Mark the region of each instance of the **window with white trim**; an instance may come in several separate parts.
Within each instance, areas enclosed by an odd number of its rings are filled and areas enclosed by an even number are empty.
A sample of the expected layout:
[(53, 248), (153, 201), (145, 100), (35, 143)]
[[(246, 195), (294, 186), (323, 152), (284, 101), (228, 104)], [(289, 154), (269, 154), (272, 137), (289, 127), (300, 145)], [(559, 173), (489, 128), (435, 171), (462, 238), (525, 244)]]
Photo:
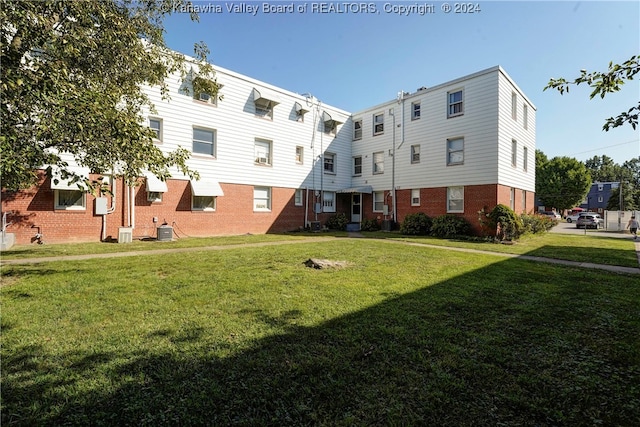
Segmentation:
[(338, 124), (336, 121), (332, 120), (328, 121), (324, 121), (324, 132), (327, 134), (336, 136), (335, 135), (337, 134), (337, 130)]
[(384, 152), (377, 152), (373, 153), (373, 174), (383, 174), (384, 172)]
[(273, 120), (273, 112), (274, 108), (277, 103), (273, 101), (264, 98), (260, 98), (260, 99), (254, 102), (255, 108), (255, 115), (258, 117), (264, 118), (269, 120)]
[(521, 193), (521, 204), (522, 210), (525, 214), (526, 212), (526, 197), (527, 193), (526, 190), (522, 190)]
[(303, 164), (304, 154), (304, 147), (302, 146), (296, 146), (295, 159), (296, 163), (299, 164)]
[(512, 116), (513, 120), (517, 120), (517, 94), (514, 92), (512, 92)]
[(384, 133), (384, 113), (377, 113), (379, 114), (374, 114), (373, 119), (373, 135), (380, 135)]
[(260, 139), (256, 138), (254, 142), (254, 163), (257, 165), (272, 166), (272, 141)]
[(327, 191), (323, 191), (323, 203), (322, 212), (336, 212), (336, 194), (335, 192)]
[(324, 158), (323, 163), (324, 164), (323, 169), (325, 173), (330, 174), (335, 174), (336, 172), (336, 154), (326, 152), (323, 157)]
[(294, 198), (294, 202), (295, 206), (303, 206), (303, 189), (296, 189), (295, 192)]
[(215, 156), (215, 131), (211, 129), (207, 129), (194, 127), (193, 130), (193, 153)]
[(416, 145), (412, 145), (411, 148), (411, 164), (420, 163), (420, 145), (418, 144)]
[(359, 176), (362, 175), (362, 156), (357, 156), (353, 157), (353, 170), (352, 174), (355, 176)]
[(216, 203), (217, 197), (213, 196), (198, 196), (192, 195), (192, 204), (191, 209), (194, 211), (215, 211), (216, 207)]
[(271, 211), (271, 187), (254, 187), (254, 204), (253, 211)]
[(384, 208), (384, 191), (379, 191), (377, 192), (373, 192), (373, 211), (376, 212), (383, 212)]
[(513, 210), (515, 210), (515, 188), (512, 187), (510, 190), (510, 208)]
[(527, 147), (523, 147), (523, 170), (526, 172), (528, 169), (528, 149)]
[(359, 120), (354, 120), (353, 136), (353, 140), (360, 140), (362, 137), (362, 119), (357, 119)]
[(460, 213), (464, 212), (464, 186), (456, 186), (454, 187), (447, 187), (447, 212), (454, 213)]
[(421, 103), (419, 102), (413, 102), (411, 105), (411, 120), (416, 120), (420, 119), (421, 115)]
[(154, 142), (162, 142), (162, 119), (149, 117), (149, 125), (150, 129), (154, 132), (155, 136), (154, 138)]
[(447, 139), (447, 165), (458, 165), (464, 163), (464, 138), (457, 138), (453, 139)]
[(154, 203), (157, 203), (162, 202), (163, 192), (153, 191), (147, 191), (147, 201)]
[(411, 206), (420, 206), (420, 189), (412, 189), (411, 192)]
[(528, 106), (525, 104), (523, 104), (523, 126), (526, 131), (528, 128)]
[[(217, 105), (217, 96), (214, 96), (210, 93), (204, 91), (200, 88), (206, 81), (199, 77), (195, 77), (192, 83), (194, 87), (193, 90), (193, 99), (197, 101), (215, 106)], [(216, 82), (218, 89), (222, 88), (222, 85), (220, 85)], [(213, 81), (208, 83), (214, 83)]]
[(599, 183), (598, 186), (598, 191), (603, 191), (604, 187), (604, 184)]
[(86, 196), (85, 192), (78, 190), (68, 189), (70, 190), (57, 189), (54, 190), (55, 208), (57, 210), (86, 210)]
[(598, 196), (598, 202), (601, 203), (603, 202), (603, 196)]
[(460, 90), (448, 92), (447, 94), (448, 104), (447, 117), (449, 118), (459, 116), (464, 114), (463, 95), (463, 91), (461, 88)]
[(516, 167), (517, 163), (517, 142), (516, 140), (512, 140), (512, 144), (511, 161), (513, 167)]

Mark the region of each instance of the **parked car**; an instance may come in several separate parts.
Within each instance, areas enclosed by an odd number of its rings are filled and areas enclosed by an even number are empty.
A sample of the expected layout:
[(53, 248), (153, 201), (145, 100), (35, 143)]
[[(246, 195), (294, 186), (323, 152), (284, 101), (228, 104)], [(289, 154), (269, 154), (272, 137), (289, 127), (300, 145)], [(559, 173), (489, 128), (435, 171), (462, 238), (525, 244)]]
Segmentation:
[(553, 220), (561, 220), (561, 215), (553, 211), (542, 211), (538, 213), (545, 216), (546, 216)]
[(591, 212), (581, 213), (576, 221), (576, 228), (593, 228), (595, 229), (602, 228), (603, 224), (603, 219), (599, 214)]
[(582, 213), (583, 212), (577, 212), (569, 215), (567, 215), (566, 220), (569, 223), (576, 222), (579, 217)]

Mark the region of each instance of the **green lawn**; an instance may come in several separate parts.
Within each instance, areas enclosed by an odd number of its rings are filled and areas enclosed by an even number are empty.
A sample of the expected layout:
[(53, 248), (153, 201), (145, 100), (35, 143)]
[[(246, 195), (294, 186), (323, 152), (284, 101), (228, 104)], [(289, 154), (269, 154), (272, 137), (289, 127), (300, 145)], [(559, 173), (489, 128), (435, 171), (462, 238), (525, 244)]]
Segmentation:
[[(454, 252), (429, 247), (390, 245), (383, 240), (334, 238), (322, 242), (95, 260), (58, 262), (2, 267), (2, 425), (221, 425), (344, 425), (474, 425), (640, 425), (640, 283), (638, 277), (486, 255)], [(323, 258), (349, 262), (345, 269), (313, 270), (301, 264), (308, 258)]]

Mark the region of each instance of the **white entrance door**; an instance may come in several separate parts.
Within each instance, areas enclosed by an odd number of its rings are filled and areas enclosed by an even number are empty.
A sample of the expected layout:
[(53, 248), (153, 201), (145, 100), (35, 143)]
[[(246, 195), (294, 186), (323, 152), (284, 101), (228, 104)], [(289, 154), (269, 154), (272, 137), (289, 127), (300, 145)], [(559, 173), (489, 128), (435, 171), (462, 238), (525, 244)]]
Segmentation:
[(354, 223), (360, 223), (361, 221), (361, 194), (359, 193), (353, 193), (352, 195), (351, 210), (351, 222)]

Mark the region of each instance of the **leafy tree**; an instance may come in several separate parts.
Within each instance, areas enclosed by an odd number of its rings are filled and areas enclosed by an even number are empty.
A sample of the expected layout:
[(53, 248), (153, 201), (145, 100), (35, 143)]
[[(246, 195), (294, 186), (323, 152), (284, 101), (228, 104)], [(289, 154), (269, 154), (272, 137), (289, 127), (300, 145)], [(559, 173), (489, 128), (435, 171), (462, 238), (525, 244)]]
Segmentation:
[[(590, 100), (599, 95), (602, 99), (609, 93), (620, 91), (623, 84), (628, 80), (633, 80), (634, 76), (640, 71), (640, 55), (634, 55), (628, 60), (621, 64), (616, 64), (610, 62), (607, 72), (588, 72), (585, 70), (580, 70), (581, 75), (572, 81), (568, 81), (563, 78), (555, 79), (551, 78), (544, 90), (551, 88), (556, 89), (562, 94), (568, 93), (571, 85), (578, 85), (585, 83), (593, 89), (590, 95)], [(620, 113), (616, 118), (612, 117), (608, 118), (603, 126), (603, 130), (608, 131), (613, 128), (621, 126), (627, 123), (631, 125), (634, 130), (636, 128), (640, 111), (640, 100), (637, 106), (632, 106), (628, 111)]]
[(159, 86), (164, 95), (168, 96), (164, 80), (171, 73), (180, 72), (183, 77), (197, 77), (193, 89), (217, 96), (218, 87), (213, 70), (206, 60), (208, 49), (203, 45), (195, 45), (195, 76), (187, 73), (188, 64), (184, 56), (168, 50), (163, 39), (163, 17), (175, 10), (191, 10), (183, 0), (94, 0), (86, 1), (64, 0), (42, 0), (22, 1), (0, 0), (0, 44), (2, 71), (0, 82), (1, 96), (0, 179), (4, 188), (13, 190), (28, 187), (37, 181), (33, 170), (50, 164), (66, 171), (68, 157), (98, 173), (109, 172), (117, 165), (120, 174), (132, 182), (146, 169), (163, 179), (169, 176), (169, 167), (174, 166), (191, 177), (198, 176), (185, 165), (190, 152), (183, 149), (165, 155), (152, 141), (153, 133), (147, 127), (142, 115), (143, 111), (153, 111), (153, 106), (143, 91), (142, 86)]
[(612, 160), (613, 159), (605, 155), (601, 156), (595, 156), (592, 158), (585, 161), (585, 166), (590, 173), (591, 177), (594, 182), (618, 182), (621, 178), (623, 174), (623, 168)]
[(536, 195), (545, 206), (552, 206), (559, 210), (569, 209), (580, 203), (587, 194), (592, 182), (588, 171), (583, 163), (573, 158), (565, 157), (556, 157), (545, 162), (546, 156), (542, 153), (536, 153)]
[[(623, 182), (622, 186), (623, 206), (622, 205), (623, 210), (636, 210), (640, 208), (640, 204), (638, 204), (637, 195), (637, 191), (630, 185), (626, 185)], [(607, 210), (620, 210), (620, 187), (619, 187), (612, 190), (606, 207)]]

